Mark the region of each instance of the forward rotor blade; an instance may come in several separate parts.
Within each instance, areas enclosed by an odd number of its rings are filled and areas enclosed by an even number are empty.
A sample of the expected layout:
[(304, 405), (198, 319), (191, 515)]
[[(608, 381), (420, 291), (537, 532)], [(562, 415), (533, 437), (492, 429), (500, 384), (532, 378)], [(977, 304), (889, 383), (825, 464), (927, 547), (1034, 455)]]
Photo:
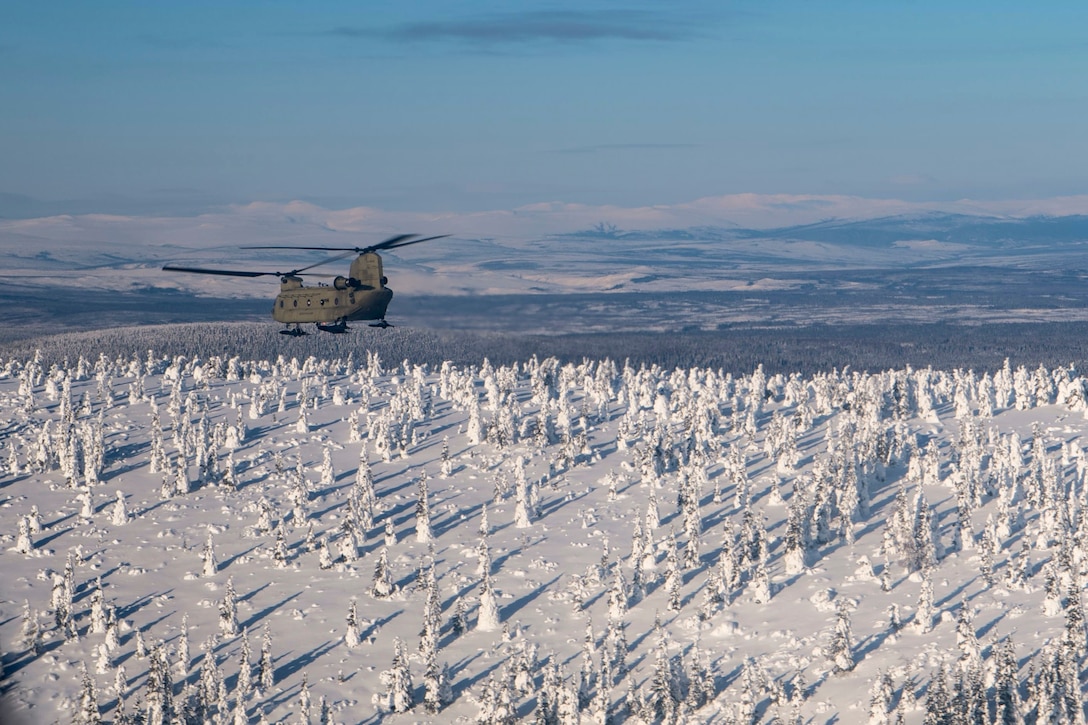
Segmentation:
[(246, 277), (255, 277), (277, 275), (280, 273), (272, 272), (261, 272), (230, 270), (211, 269), (175, 266), (167, 264), (163, 266), (162, 270), (169, 271), (202, 274), (225, 276)]
[(390, 238), (371, 246), (363, 247), (338, 247), (316, 246), (244, 246), (243, 249), (279, 249), (327, 251), (343, 251), (361, 254), (402, 247), (423, 242), (444, 238), (450, 235), (440, 235), (415, 239), (420, 235), (414, 234), (402, 234)]

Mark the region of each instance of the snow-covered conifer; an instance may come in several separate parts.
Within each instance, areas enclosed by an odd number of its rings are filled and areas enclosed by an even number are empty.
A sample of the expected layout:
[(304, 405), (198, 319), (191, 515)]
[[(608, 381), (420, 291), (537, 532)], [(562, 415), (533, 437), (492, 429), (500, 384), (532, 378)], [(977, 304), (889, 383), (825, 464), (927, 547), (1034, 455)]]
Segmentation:
[(672, 611), (678, 611), (682, 608), (681, 587), (683, 579), (679, 564), (675, 536), (670, 533), (666, 547), (666, 567), (664, 575), (664, 586), (667, 599), (667, 610)]
[(149, 654), (149, 661), (146, 684), (144, 689), (145, 715), (146, 722), (155, 725), (173, 722), (175, 714), (173, 684), (170, 675), (165, 652), (165, 645), (160, 642), (153, 647)]
[(1019, 687), (1018, 663), (1011, 639), (1006, 638), (997, 645), (994, 657), (995, 661), (994, 690), (995, 715), (992, 721), (996, 725), (1015, 725), (1022, 721)]
[(920, 487), (915, 498), (911, 545), (908, 561), (910, 571), (929, 570), (936, 564), (939, 557), (938, 550), (938, 543), (935, 535), (936, 529), (936, 520), (932, 514), (931, 510), (924, 494)]
[(836, 674), (852, 671), (856, 663), (855, 657), (852, 650), (854, 645), (851, 630), (850, 613), (847, 605), (840, 602), (837, 608), (837, 618), (834, 632), (826, 653), (828, 658), (832, 665), (832, 671)]
[(213, 577), (218, 571), (218, 566), (215, 555), (212, 533), (209, 532), (201, 555), (203, 564), (202, 569), (202, 575), (205, 577)]
[(37, 505), (32, 505), (30, 512), (26, 517), (29, 529), (29, 533), (33, 536), (42, 533), (42, 523), (38, 507)]
[(331, 451), (329, 445), (324, 445), (322, 452), (322, 463), (320, 471), (320, 485), (326, 489), (334, 484), (335, 480), (335, 476), (331, 456)]
[(1044, 586), (1045, 595), (1043, 603), (1043, 609), (1047, 616), (1056, 616), (1060, 613), (1062, 608), (1061, 593), (1061, 585), (1060, 576), (1054, 560), (1050, 560), (1043, 568)]
[(469, 399), (469, 414), (466, 432), (468, 442), (472, 445), (477, 445), (484, 441), (484, 427), (481, 418), (479, 402), (474, 392)]
[(188, 467), (185, 456), (186, 455), (182, 454), (176, 457), (172, 480), (173, 484), (172, 494), (180, 496), (188, 494), (191, 489), (191, 484), (188, 473)]
[(275, 538), (272, 550), (272, 557), (278, 568), (286, 568), (289, 563), (289, 555), (286, 540), (286, 533), (281, 519), (275, 530)]
[(654, 649), (654, 660), (647, 703), (648, 713), (657, 722), (676, 722), (679, 707), (684, 695), (681, 680), (681, 675), (675, 659), (669, 653), (667, 638), (660, 631)]
[(310, 725), (310, 712), (312, 705), (312, 700), (308, 684), (308, 679), (306, 673), (303, 673), (302, 682), (300, 686), (298, 705), (300, 720), (300, 725)]
[(361, 643), (358, 617), (357, 613), (356, 600), (353, 598), (350, 603), (349, 610), (346, 619), (345, 644), (350, 649), (355, 649)]
[(129, 513), (126, 506), (124, 494), (119, 489), (116, 493), (116, 498), (114, 504), (111, 509), (111, 523), (116, 526), (121, 526), (127, 523), (129, 519)]
[(361, 450), (360, 461), (349, 500), (349, 511), (355, 528), (363, 537), (367, 537), (374, 525), (376, 496), (373, 486), (373, 479), (366, 455), (365, 443)]
[(1074, 582), (1066, 589), (1066, 600), (1064, 608), (1065, 618), (1065, 625), (1064, 638), (1071, 645), (1071, 650), (1078, 659), (1082, 659), (1088, 651), (1088, 633), (1086, 629), (1085, 614), (1082, 603), (1080, 586)]
[(408, 712), (414, 706), (413, 686), (410, 672), (407, 652), (405, 644), (400, 638), (395, 638), (394, 643), (394, 652), (391, 668), (380, 673), (379, 680), (385, 688), (384, 697), (384, 705), (388, 711), (396, 713)]
[[(358, 560), (358, 541), (356, 535), (356, 530), (349, 518), (341, 525), (340, 530), (341, 534), (338, 544), (339, 556), (343, 559), (345, 563), (350, 564)], [(331, 558), (328, 563), (331, 568), (332, 563)]]
[(917, 609), (912, 624), (913, 629), (920, 633), (927, 633), (932, 630), (935, 613), (934, 606), (932, 578), (929, 573), (925, 571), (921, 585)]
[(496, 595), (493, 588), (490, 571), (485, 571), (481, 582), (479, 610), (477, 620), (477, 628), (481, 631), (495, 631), (500, 628), (501, 622)]
[(942, 663), (932, 678), (927, 689), (927, 695), (925, 705), (925, 724), (942, 725), (946, 723), (950, 725), (954, 722), (952, 703), (948, 690), (947, 675), (945, 665)]
[(584, 636), (580, 670), (578, 680), (578, 691), (579, 707), (583, 710), (587, 709), (592, 697), (593, 690), (597, 683), (597, 672), (594, 661), (597, 652), (596, 641), (591, 622), (587, 622), (586, 631)]
[(319, 559), (319, 568), (322, 570), (327, 570), (332, 568), (334, 563), (332, 555), (328, 545), (328, 537), (322, 536), (318, 545)]
[(258, 514), (258, 520), (253, 530), (257, 534), (266, 534), (271, 532), (275, 528), (275, 523), (272, 514), (272, 507), (269, 501), (262, 495), (257, 504)]
[(107, 614), (107, 607), (101, 585), (101, 577), (95, 579), (95, 588), (92, 593), (91, 598), (91, 623), (89, 629), (90, 633), (97, 634), (104, 634), (106, 630)]
[[(239, 670), (236, 688), (236, 697), (238, 702), (243, 703), (250, 695), (253, 689), (251, 655), (251, 648), (248, 636), (248, 628), (243, 628), (240, 655)], [(244, 713), (244, 703), (242, 707)]]
[(272, 657), (272, 636), (270, 628), (266, 621), (263, 632), (262, 643), (258, 665), (258, 684), (262, 691), (267, 692), (271, 690), (275, 683), (275, 670)]
[(968, 663), (977, 663), (981, 661), (981, 648), (974, 629), (971, 613), (966, 600), (963, 600), (957, 615), (956, 632), (957, 645), (961, 651), (963, 660)]
[(81, 502), (81, 506), (80, 517), (86, 521), (92, 520), (94, 515), (93, 496), (89, 488), (80, 493), (76, 498)]
[(371, 588), (371, 595), (377, 599), (386, 599), (396, 591), (390, 574), (388, 560), (388, 547), (383, 547), (380, 551), (378, 560), (375, 566), (373, 581)]
[(622, 567), (618, 565), (612, 568), (613, 576), (613, 580), (608, 592), (609, 618), (617, 621), (621, 620), (627, 614), (628, 600), (628, 595), (627, 586), (623, 574)]
[(430, 543), (433, 539), (433, 533), (431, 527), (429, 497), (428, 477), (425, 470), (421, 470), (417, 480), (417, 499), (415, 513), (416, 541), (420, 543)]
[(218, 666), (214, 650), (214, 638), (208, 638), (202, 647), (204, 654), (199, 673), (198, 688), (198, 696), (203, 712), (210, 714), (214, 711), (218, 696), (219, 684), (222, 678)]
[(19, 633), (13, 644), (16, 649), (29, 651), (36, 656), (39, 652), (41, 644), (41, 630), (37, 612), (31, 609), (29, 601), (25, 600), (20, 624)]
[(30, 522), (28, 516), (23, 516), (19, 518), (18, 531), (13, 549), (17, 553), (24, 554), (30, 554), (34, 549), (34, 544), (30, 534)]
[(81, 663), (81, 683), (78, 703), (73, 714), (73, 722), (77, 725), (98, 725), (102, 722), (101, 715), (97, 699), (97, 686), (87, 670), (86, 663)]
[(180, 678), (184, 679), (187, 675), (189, 671), (191, 662), (190, 653), (188, 615), (186, 612), (182, 619), (181, 630), (179, 634), (176, 649), (176, 657), (175, 668)]
[[(529, 498), (529, 487), (524, 474), (523, 466), (518, 466), (518, 473), (521, 475), (515, 475), (515, 527), (521, 529), (530, 527), (532, 524), (532, 516)], [(519, 456), (518, 461), (523, 461)]]
[(890, 674), (881, 671), (872, 682), (870, 689), (869, 725), (889, 725), (890, 721), (891, 707), (894, 694), (894, 687)]
[(453, 473), (453, 463), (450, 456), (448, 436), (443, 436), (442, 447), (440, 457), (440, 476), (443, 480), (447, 478)]
[(221, 633), (227, 636), (233, 636), (238, 633), (237, 610), (237, 597), (233, 582), (233, 575), (227, 581), (224, 592), (224, 597), (220, 602), (218, 607), (219, 613), (219, 628)]
[(452, 678), (447, 664), (443, 663), (439, 665), (431, 666), (425, 664), (424, 681), (424, 706), (426, 711), (431, 714), (440, 712), (449, 704), (453, 702)]
[(762, 553), (756, 561), (752, 573), (752, 579), (750, 585), (750, 595), (753, 602), (757, 604), (764, 604), (770, 601), (773, 594), (773, 586), (770, 580), (768, 565), (768, 558), (766, 554), (766, 545), (761, 548)]
[(440, 596), (435, 575), (433, 558), (424, 571), (424, 601), (423, 623), (420, 646), (420, 654), (424, 664), (425, 705), (428, 712), (436, 712), (450, 702), (450, 686), (447, 667), (438, 663), (438, 653), (441, 619), (441, 609)]
[(450, 629), (454, 636), (458, 637), (467, 632), (469, 628), (467, 606), (464, 597), (459, 596), (455, 599), (454, 606), (454, 611), (450, 619)]

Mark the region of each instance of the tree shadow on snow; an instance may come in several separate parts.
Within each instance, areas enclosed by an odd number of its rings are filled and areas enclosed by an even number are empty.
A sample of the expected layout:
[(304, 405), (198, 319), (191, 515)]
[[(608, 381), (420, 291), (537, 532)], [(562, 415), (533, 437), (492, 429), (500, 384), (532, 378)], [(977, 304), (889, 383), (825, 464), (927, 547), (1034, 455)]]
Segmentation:
[[(276, 667), (274, 675), (276, 681), (280, 681), (285, 678), (298, 672), (332, 650), (337, 645), (338, 641), (328, 640), (321, 644), (278, 667)], [(288, 656), (289, 653), (283, 655), (277, 659), (282, 659)]]
[(218, 566), (218, 570), (222, 571), (228, 568), (236, 561), (240, 558), (247, 555), (260, 548), (260, 544), (255, 544), (248, 549), (242, 552), (237, 553), (221, 562)]
[(58, 538), (74, 530), (75, 527), (68, 527), (45, 537), (34, 543), (34, 548), (40, 548), (46, 546)]
[(244, 628), (252, 627), (263, 619), (293, 600), (300, 596), (302, 592), (295, 592), (277, 603), (269, 606), (254, 614), (240, 625)]
[(538, 598), (562, 577), (558, 575), (550, 581), (535, 588), (530, 592), (511, 602), (502, 609), (501, 620), (507, 621), (529, 604)]
[(123, 605), (117, 607), (117, 616), (118, 620), (122, 620), (131, 616), (150, 604), (153, 599), (159, 596), (165, 596), (170, 594), (175, 590), (171, 589), (164, 592), (156, 592), (145, 594), (129, 604)]

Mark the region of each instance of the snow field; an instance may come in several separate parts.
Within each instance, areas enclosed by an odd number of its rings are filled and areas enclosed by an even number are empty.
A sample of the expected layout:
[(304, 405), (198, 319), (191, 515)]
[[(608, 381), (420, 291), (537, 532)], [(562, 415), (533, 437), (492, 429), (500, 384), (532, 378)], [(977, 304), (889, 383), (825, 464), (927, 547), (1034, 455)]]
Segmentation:
[(454, 721), (627, 722), (877, 722), (931, 718), (1070, 721), (1082, 719), (1086, 527), (1085, 380), (1071, 370), (834, 372), (809, 378), (626, 367), (605, 360), (562, 366), (550, 358), (508, 367), (384, 367), (380, 360), (226, 360), (211, 356), (167, 359), (84, 359), (46, 369), (36, 360), (0, 360), (0, 572), (0, 641), (14, 704), (39, 722), (153, 721), (282, 722)]

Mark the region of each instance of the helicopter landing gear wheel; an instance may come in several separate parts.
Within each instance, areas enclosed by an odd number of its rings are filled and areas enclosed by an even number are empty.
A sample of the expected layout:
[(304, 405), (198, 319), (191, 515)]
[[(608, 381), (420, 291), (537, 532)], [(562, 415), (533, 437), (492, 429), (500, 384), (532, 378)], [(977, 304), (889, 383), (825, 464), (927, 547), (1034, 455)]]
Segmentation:
[(318, 330), (334, 334), (341, 334), (345, 333), (351, 329), (346, 324), (346, 320), (341, 319), (331, 324), (325, 324), (317, 323), (317, 328)]
[(383, 329), (393, 327), (393, 325), (389, 323), (383, 318), (381, 320), (375, 323), (372, 323), (368, 326), (372, 327), (379, 328)]
[(302, 330), (300, 325), (296, 323), (293, 328), (289, 327), (285, 329), (279, 331), (280, 334), (294, 337), (298, 337), (303, 336), (309, 334)]

